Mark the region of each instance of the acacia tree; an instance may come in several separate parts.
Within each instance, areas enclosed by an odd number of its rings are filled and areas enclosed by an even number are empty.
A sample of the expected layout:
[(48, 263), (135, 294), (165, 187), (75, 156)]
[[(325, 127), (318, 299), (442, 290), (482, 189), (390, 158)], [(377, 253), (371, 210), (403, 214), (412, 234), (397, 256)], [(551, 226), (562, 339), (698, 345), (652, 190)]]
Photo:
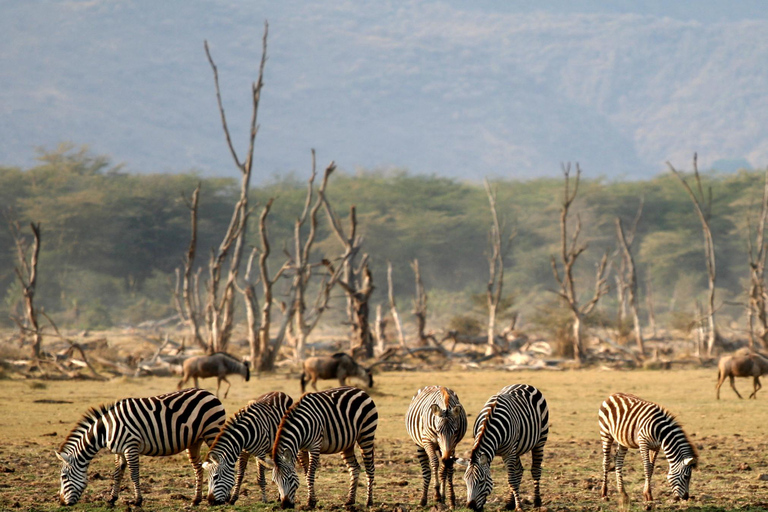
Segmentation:
[(696, 193), (691, 187), (683, 176), (668, 161), (667, 164), (673, 174), (680, 182), (691, 199), (696, 213), (701, 223), (704, 240), (704, 249), (708, 280), (708, 287), (709, 291), (707, 305), (707, 353), (710, 357), (718, 337), (715, 319), (716, 265), (714, 241), (710, 227), (710, 222), (712, 210), (712, 189), (708, 186), (706, 197), (704, 192), (697, 166), (697, 153), (693, 154), (693, 169)]
[(584, 355), (582, 341), (582, 330), (583, 318), (591, 312), (597, 304), (600, 298), (608, 292), (605, 274), (608, 257), (608, 252), (604, 254), (597, 267), (595, 282), (595, 289), (593, 297), (586, 304), (580, 304), (576, 290), (573, 268), (578, 258), (586, 249), (588, 244), (580, 244), (578, 240), (582, 228), (580, 216), (577, 214), (576, 226), (570, 238), (568, 231), (569, 224), (568, 220), (570, 208), (577, 195), (581, 171), (580, 166), (576, 164), (576, 176), (571, 190), (570, 163), (562, 166), (564, 177), (564, 191), (560, 214), (560, 238), (561, 246), (560, 257), (563, 269), (561, 275), (555, 255), (551, 256), (551, 265), (555, 279), (558, 283), (561, 289), (555, 292), (565, 301), (571, 313), (572, 319), (572, 333), (573, 355), (575, 360), (580, 363)]
[(768, 218), (768, 168), (764, 175), (764, 183), (759, 220), (755, 234), (755, 241), (753, 245), (751, 229), (748, 219), (748, 231), (747, 235), (750, 276), (750, 285), (748, 291), (748, 324), (750, 337), (749, 342), (750, 349), (754, 349), (755, 337), (754, 321), (757, 317), (759, 332), (758, 337), (763, 348), (768, 348), (768, 314), (766, 300), (765, 272), (766, 254), (765, 232), (766, 222)]

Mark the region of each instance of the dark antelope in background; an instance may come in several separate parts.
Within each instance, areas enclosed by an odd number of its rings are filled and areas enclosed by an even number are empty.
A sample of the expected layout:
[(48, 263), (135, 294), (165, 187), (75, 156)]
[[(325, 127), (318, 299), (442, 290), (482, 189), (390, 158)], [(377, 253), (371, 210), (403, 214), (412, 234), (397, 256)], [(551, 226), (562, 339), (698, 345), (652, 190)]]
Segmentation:
[(349, 355), (345, 353), (337, 353), (332, 356), (316, 357), (307, 358), (304, 362), (304, 368), (301, 378), (301, 392), (305, 393), (306, 383), (310, 382), (314, 390), (317, 391), (316, 383), (318, 379), (338, 379), (341, 386), (346, 386), (346, 379), (349, 377), (356, 377), (363, 381), (369, 388), (373, 386), (373, 378), (370, 370), (361, 366)]
[(768, 375), (768, 358), (756, 353), (751, 354), (726, 356), (722, 357), (718, 364), (718, 382), (716, 386), (716, 398), (720, 399), (720, 388), (727, 376), (730, 381), (730, 385), (739, 398), (743, 398), (735, 387), (734, 382), (734, 377), (753, 377), (753, 391), (748, 398), (756, 398), (756, 393), (762, 386), (759, 379), (761, 375)]
[(187, 383), (190, 378), (194, 378), (195, 387), (199, 389), (198, 379), (202, 378), (217, 377), (217, 387), (216, 396), (218, 396), (222, 379), (228, 386), (223, 397), (226, 398), (231, 384), (225, 377), (230, 374), (238, 374), (243, 376), (245, 381), (249, 381), (250, 373), (248, 365), (240, 361), (232, 355), (223, 352), (219, 352), (212, 355), (191, 357), (183, 362), (183, 377), (178, 384), (177, 389), (181, 389), (183, 385)]

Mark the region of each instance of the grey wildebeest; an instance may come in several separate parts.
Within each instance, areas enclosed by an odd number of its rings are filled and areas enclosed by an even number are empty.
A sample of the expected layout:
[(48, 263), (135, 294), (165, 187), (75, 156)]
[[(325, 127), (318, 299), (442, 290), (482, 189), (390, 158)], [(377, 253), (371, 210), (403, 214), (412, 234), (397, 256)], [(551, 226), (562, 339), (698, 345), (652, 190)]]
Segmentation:
[(748, 398), (756, 398), (756, 393), (762, 386), (759, 379), (761, 375), (768, 375), (768, 359), (760, 354), (756, 353), (736, 354), (722, 357), (719, 361), (718, 366), (718, 382), (716, 386), (716, 398), (720, 399), (720, 388), (727, 376), (730, 381), (730, 385), (739, 398), (743, 398), (739, 393), (734, 384), (734, 377), (753, 377), (753, 391)]
[(332, 356), (314, 357), (307, 358), (304, 362), (301, 378), (301, 392), (304, 394), (307, 382), (310, 382), (314, 390), (317, 391), (316, 383), (318, 379), (338, 379), (341, 386), (346, 386), (346, 379), (349, 377), (355, 377), (361, 379), (369, 388), (373, 386), (373, 378), (370, 370), (360, 366), (350, 355), (343, 353), (337, 353)]
[(222, 379), (228, 386), (223, 397), (226, 398), (231, 384), (226, 377), (228, 374), (238, 374), (243, 376), (245, 381), (249, 381), (250, 373), (248, 365), (240, 361), (233, 356), (224, 352), (218, 352), (211, 355), (191, 357), (187, 359), (183, 362), (183, 377), (178, 384), (177, 389), (181, 389), (184, 384), (189, 381), (190, 378), (194, 378), (195, 388), (199, 387), (198, 382), (199, 378), (217, 377), (217, 390), (216, 395), (218, 396)]

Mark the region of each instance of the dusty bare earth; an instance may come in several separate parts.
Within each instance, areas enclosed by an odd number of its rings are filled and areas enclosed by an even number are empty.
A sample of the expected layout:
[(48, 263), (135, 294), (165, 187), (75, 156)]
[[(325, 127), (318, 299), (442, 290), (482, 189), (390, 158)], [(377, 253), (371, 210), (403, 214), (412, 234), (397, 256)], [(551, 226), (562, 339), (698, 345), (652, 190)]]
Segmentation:
[[(552, 429), (546, 450), (542, 486), (545, 511), (618, 510), (614, 476), (610, 480), (611, 500), (600, 500), (601, 458), (596, 415), (600, 403), (610, 392), (627, 391), (661, 403), (677, 414), (700, 451), (700, 467), (694, 474), (689, 503), (673, 502), (665, 478), (667, 464), (660, 456), (653, 482), (657, 510), (723, 511), (732, 510), (768, 510), (768, 391), (762, 392), (757, 400), (740, 400), (725, 386), (719, 402), (714, 399), (715, 370), (693, 370), (624, 372), (591, 370), (525, 372), (465, 371), (386, 373), (376, 375), (376, 387), (371, 391), (380, 413), (377, 447), (375, 510), (419, 510), (420, 473), (414, 450), (405, 433), (403, 417), (412, 395), (421, 386), (440, 383), (456, 390), (472, 421), (487, 398), (505, 385), (523, 381), (538, 386), (548, 399), (552, 418)], [(175, 389), (177, 378), (148, 378), (136, 379), (119, 378), (106, 382), (53, 382), (8, 379), (0, 381), (0, 434), (0, 510), (54, 510), (58, 507), (58, 464), (53, 452), (88, 406), (130, 396), (150, 396)], [(143, 458), (141, 471), (145, 510), (191, 510), (193, 475), (184, 455), (165, 458)], [(299, 388), (297, 377), (281, 374), (244, 382), (236, 376), (225, 406), (230, 414), (264, 391), (282, 390), (298, 398)], [(339, 456), (324, 456), (318, 475), (319, 509), (341, 509), (347, 489), (347, 472)], [(80, 503), (72, 510), (106, 510), (104, 499), (110, 487), (113, 457), (103, 451), (89, 468), (89, 485)], [(632, 499), (630, 510), (642, 510), (642, 469), (638, 453), (629, 452), (624, 478)], [(276, 509), (277, 503), (261, 504), (253, 472), (248, 473), (240, 502), (230, 510)], [(493, 461), (495, 488), (487, 509), (502, 509), (507, 488), (500, 460)], [(116, 510), (129, 510), (132, 491), (127, 477)], [(459, 502), (463, 503), (466, 491), (460, 471), (455, 480)], [(472, 444), (469, 435), (459, 445), (459, 456), (466, 456)], [(528, 470), (523, 479), (523, 492), (526, 497), (533, 490)], [(742, 392), (752, 386), (744, 379), (736, 383)], [(202, 381), (208, 389), (215, 390), (215, 380)], [(302, 483), (298, 498), (303, 501), (307, 493)], [(276, 500), (276, 488), (270, 483), (270, 496)], [(362, 481), (357, 502), (365, 495)], [(328, 380), (323, 387), (335, 385)]]

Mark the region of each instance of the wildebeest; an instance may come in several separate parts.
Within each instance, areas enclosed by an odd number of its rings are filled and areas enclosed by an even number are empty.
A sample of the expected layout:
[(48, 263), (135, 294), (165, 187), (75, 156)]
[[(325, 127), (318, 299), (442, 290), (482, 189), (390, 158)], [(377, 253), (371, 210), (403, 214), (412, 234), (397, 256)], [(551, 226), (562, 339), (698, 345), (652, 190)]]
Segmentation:
[(304, 368), (301, 378), (301, 393), (305, 392), (306, 383), (309, 381), (316, 392), (317, 390), (316, 383), (318, 379), (338, 379), (341, 386), (346, 386), (346, 379), (349, 377), (356, 377), (362, 380), (369, 388), (373, 386), (373, 378), (370, 370), (358, 365), (356, 361), (348, 354), (342, 352), (337, 353), (332, 356), (316, 357), (307, 358), (304, 362)]
[(240, 361), (230, 354), (223, 352), (218, 352), (211, 355), (191, 357), (183, 362), (183, 377), (178, 384), (177, 389), (181, 389), (184, 384), (191, 378), (194, 378), (195, 387), (199, 387), (198, 380), (200, 378), (217, 377), (217, 390), (216, 395), (218, 396), (222, 379), (228, 386), (223, 397), (226, 398), (231, 384), (226, 377), (226, 375), (233, 374), (239, 374), (243, 376), (245, 381), (249, 381), (250, 373), (248, 365)]
[(743, 398), (739, 393), (734, 384), (734, 377), (753, 377), (753, 391), (748, 398), (756, 398), (756, 393), (762, 386), (759, 379), (761, 375), (768, 375), (768, 359), (760, 354), (756, 353), (750, 353), (742, 355), (737, 354), (722, 357), (719, 361), (718, 366), (718, 381), (716, 387), (716, 398), (720, 399), (720, 388), (726, 377), (729, 378), (731, 387), (740, 399)]

